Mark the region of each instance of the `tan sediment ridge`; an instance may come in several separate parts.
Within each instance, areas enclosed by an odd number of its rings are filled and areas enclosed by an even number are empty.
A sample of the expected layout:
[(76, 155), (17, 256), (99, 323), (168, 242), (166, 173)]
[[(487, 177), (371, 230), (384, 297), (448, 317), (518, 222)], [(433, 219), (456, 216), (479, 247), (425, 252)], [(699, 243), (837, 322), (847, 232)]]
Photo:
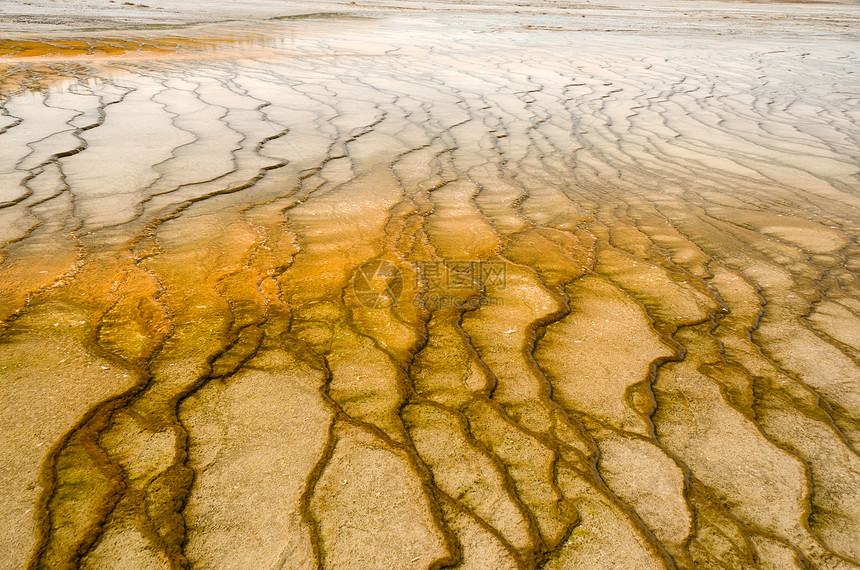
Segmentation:
[[(579, 14), (514, 14), (503, 7), (417, 16), (379, 8), (372, 19), (328, 16), (192, 26), (186, 31), (89, 32), (82, 37), (23, 35), (0, 44), (0, 402), (1, 568), (860, 568), (860, 295), (857, 233), (860, 223), (858, 39), (825, 23), (820, 35), (760, 30), (754, 21), (723, 42), (713, 13), (704, 29), (659, 33), (631, 20), (629, 32), (587, 30)], [(815, 7), (813, 13), (843, 17), (844, 7)]]

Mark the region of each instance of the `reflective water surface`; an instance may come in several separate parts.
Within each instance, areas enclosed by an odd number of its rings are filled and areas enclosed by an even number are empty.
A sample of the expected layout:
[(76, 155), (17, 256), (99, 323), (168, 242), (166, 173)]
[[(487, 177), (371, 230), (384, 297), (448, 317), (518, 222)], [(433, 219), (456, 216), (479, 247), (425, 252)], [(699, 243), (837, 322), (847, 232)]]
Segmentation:
[(700, 30), (599, 29), (571, 17), (405, 13), (360, 17), (318, 17), (200, 26), (177, 30), (15, 38), (0, 43), (0, 507), (2, 568), (857, 568), (860, 564), (860, 313), (859, 42), (823, 23), (821, 36), (737, 28), (713, 18)]

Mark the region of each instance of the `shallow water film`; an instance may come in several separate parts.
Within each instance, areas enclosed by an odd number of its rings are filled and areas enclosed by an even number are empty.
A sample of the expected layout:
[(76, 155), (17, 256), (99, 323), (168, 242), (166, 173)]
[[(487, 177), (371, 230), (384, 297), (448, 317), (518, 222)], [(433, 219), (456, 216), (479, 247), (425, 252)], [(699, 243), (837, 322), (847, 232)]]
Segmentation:
[(690, 17), (668, 8), (638, 15), (618, 9), (516, 13), (511, 9), (387, 10), (157, 28), (10, 34), (0, 47), (0, 568), (282, 568), (642, 569), (657, 568), (860, 568), (860, 112), (860, 14), (834, 7), (707, 4)]

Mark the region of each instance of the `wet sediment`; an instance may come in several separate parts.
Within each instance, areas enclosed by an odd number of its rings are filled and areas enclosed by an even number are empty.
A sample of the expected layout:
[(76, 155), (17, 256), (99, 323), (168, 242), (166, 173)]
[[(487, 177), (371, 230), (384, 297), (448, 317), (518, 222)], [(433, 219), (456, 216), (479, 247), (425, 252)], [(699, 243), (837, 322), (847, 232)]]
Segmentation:
[(707, 35), (601, 34), (486, 17), (413, 19), (402, 17), (259, 23), (237, 44), (243, 25), (184, 41), (95, 37), (72, 44), (42, 38), (1, 46), (0, 175), (2, 438), (3, 568), (385, 568), (854, 568), (860, 566), (860, 425), (858, 195), (857, 43), (830, 37), (797, 48), (791, 37), (737, 37), (730, 46)]

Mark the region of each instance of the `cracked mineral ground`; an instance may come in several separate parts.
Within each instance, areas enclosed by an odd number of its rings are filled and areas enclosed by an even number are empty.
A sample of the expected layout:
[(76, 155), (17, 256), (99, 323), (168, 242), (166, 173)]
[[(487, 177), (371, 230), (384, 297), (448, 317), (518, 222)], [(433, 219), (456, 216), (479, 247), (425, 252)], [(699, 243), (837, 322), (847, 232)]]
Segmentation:
[(687, 2), (623, 3), (419, 3), (411, 1), (285, 6), (261, 2), (257, 16), (217, 17), (217, 10), (178, 15), (167, 2), (131, 5), (83, 3), (71, 16), (43, 1), (39, 18), (12, 0), (5, 2), (0, 67), (0, 569), (610, 569), (856, 569), (860, 567), (860, 18), (856, 5)]

